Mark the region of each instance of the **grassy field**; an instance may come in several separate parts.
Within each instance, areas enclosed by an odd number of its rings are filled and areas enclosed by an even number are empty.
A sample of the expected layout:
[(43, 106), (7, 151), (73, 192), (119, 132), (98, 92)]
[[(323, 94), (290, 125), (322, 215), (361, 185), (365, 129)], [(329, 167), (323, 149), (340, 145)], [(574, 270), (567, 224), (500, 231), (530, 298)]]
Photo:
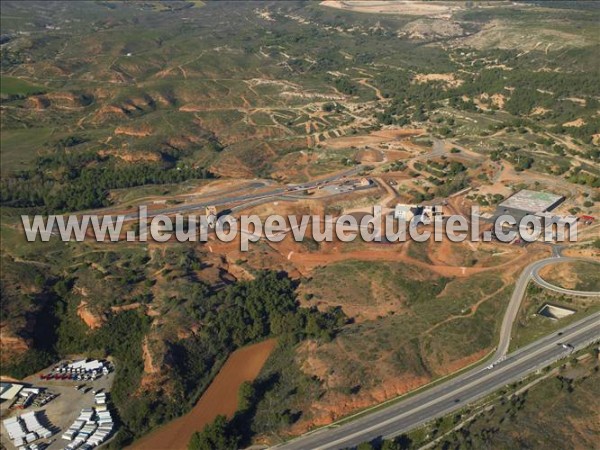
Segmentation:
[(3, 97), (6, 96), (19, 95), (26, 96), (31, 94), (38, 93), (45, 91), (45, 88), (40, 86), (18, 78), (7, 76), (0, 76), (0, 93)]
[[(355, 304), (369, 307), (400, 299), (405, 306), (411, 306), (423, 300), (435, 298), (444, 288), (449, 280), (437, 277), (434, 273), (412, 266), (393, 263), (377, 263), (357, 261), (348, 261), (333, 264), (317, 269), (306, 287), (307, 292), (312, 293), (317, 300), (322, 299), (343, 305)], [(341, 280), (341, 283), (331, 284), (331, 279)], [(426, 282), (419, 286), (418, 281)]]
[[(520, 309), (512, 331), (511, 346), (512, 350), (522, 347), (571, 323), (580, 319), (593, 312), (600, 310), (600, 305), (596, 299), (592, 297), (568, 296), (543, 289), (534, 284), (530, 284)], [(553, 320), (538, 314), (541, 307), (546, 303), (576, 310), (575, 314), (566, 317), (558, 320)]]
[[(368, 406), (382, 385), (388, 386), (388, 394), (394, 396), (445, 375), (481, 358), (493, 347), (503, 310), (510, 296), (511, 286), (505, 286), (493, 272), (476, 275), (468, 279), (444, 279), (424, 269), (400, 263), (388, 263), (350, 261), (319, 268), (303, 290), (314, 295), (309, 302), (324, 307), (323, 301), (329, 306), (339, 305), (344, 309), (366, 311), (370, 309), (380, 313), (379, 318), (349, 325), (344, 328), (333, 342), (319, 345), (309, 353), (300, 352), (298, 362), (308, 374), (317, 376), (327, 388), (327, 394), (314, 402), (313, 407), (303, 410), (303, 418), (319, 417), (320, 410), (339, 411), (338, 404), (349, 402)], [(299, 404), (301, 399), (294, 393), (289, 397), (290, 404)], [(335, 283), (325, 282), (334, 279)]]
[(39, 155), (39, 151), (43, 149), (52, 136), (55, 131), (53, 128), (37, 128), (33, 130), (23, 128), (21, 129), (4, 129), (1, 134), (0, 141), (1, 150), (0, 155), (2, 162), (2, 172), (7, 172), (15, 170), (22, 170), (32, 167), (32, 164)]

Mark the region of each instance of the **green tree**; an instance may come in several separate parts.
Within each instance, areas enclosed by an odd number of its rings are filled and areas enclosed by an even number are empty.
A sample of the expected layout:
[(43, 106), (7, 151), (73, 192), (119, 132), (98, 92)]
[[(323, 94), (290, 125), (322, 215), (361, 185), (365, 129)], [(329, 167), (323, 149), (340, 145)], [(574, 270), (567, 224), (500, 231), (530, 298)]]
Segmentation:
[(238, 448), (239, 437), (233, 431), (225, 416), (219, 415), (212, 424), (207, 425), (201, 432), (197, 432), (193, 434), (188, 445), (188, 450), (234, 450)]
[(249, 382), (243, 382), (239, 389), (238, 396), (238, 409), (241, 411), (245, 411), (249, 409), (254, 403), (256, 394), (254, 386)]

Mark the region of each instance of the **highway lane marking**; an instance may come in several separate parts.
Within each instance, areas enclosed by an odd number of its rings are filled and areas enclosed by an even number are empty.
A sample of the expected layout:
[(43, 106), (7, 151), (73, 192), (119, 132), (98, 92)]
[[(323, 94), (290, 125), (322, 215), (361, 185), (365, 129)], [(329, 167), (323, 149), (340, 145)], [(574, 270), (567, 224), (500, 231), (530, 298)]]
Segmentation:
[[(578, 258), (562, 257), (560, 254), (558, 258), (553, 257), (534, 262), (527, 266), (518, 279), (501, 326), (501, 333), (494, 363), (501, 362), (506, 356), (510, 342), (513, 324), (523, 299), (527, 285), (537, 274), (538, 270), (547, 265), (563, 261), (581, 260)], [(474, 385), (487, 381), (491, 377), (501, 374), (519, 364), (526, 362), (548, 350), (549, 345), (554, 343), (557, 337), (550, 337), (547, 343), (545, 338), (541, 339), (541, 347), (529, 354), (525, 354), (522, 359), (515, 359), (532, 347), (527, 346), (514, 352), (511, 356), (512, 361), (498, 370), (477, 378), (462, 387), (416, 408), (389, 419), (383, 422), (325, 445), (331, 446), (376, 429), (400, 419), (408, 415), (413, 414), (429, 406), (470, 388)], [(570, 326), (575, 327), (591, 318), (592, 322), (581, 329), (572, 331), (569, 327), (564, 338), (573, 338), (597, 325), (596, 313)], [(483, 371), (477, 370), (476, 372), (466, 373), (464, 380)], [(434, 394), (436, 387), (432, 387), (433, 391), (424, 392), (423, 396)], [(313, 437), (321, 431), (325, 433), (329, 428), (314, 431)], [(440, 385), (439, 390), (444, 390), (444, 385)], [(538, 345), (539, 341), (530, 345)]]
[(556, 330), (555, 332), (548, 335), (538, 340), (527, 345), (512, 352), (510, 356), (513, 358), (519, 356), (519, 355), (528, 351), (532, 348), (538, 345), (545, 345), (545, 342), (554, 341), (557, 335), (556, 332), (569, 333), (574, 329), (588, 322), (596, 321), (596, 318), (600, 317), (600, 310), (571, 324), (560, 330)]
[(552, 257), (536, 261), (527, 266), (517, 280), (514, 290), (501, 325), (500, 337), (498, 346), (494, 360), (506, 355), (510, 345), (512, 326), (513, 325), (523, 300), (528, 283), (532, 280), (536, 281), (534, 277), (538, 276), (538, 271), (545, 266), (562, 262), (585, 261), (590, 259), (584, 258), (563, 257), (559, 255), (558, 257)]
[[(555, 345), (553, 341), (548, 344), (528, 355), (524, 355), (522, 359), (512, 361), (507, 364), (496, 371), (492, 371), (488, 374), (452, 391), (402, 414), (392, 417), (375, 425), (346, 436), (337, 440), (316, 448), (324, 450), (341, 443), (383, 427), (403, 418), (417, 413), (422, 410), (445, 400), (469, 389), (475, 385), (483, 383), (491, 378), (496, 377), (514, 367), (530, 360), (536, 356), (547, 351)], [(581, 329), (573, 331), (570, 335), (563, 337), (571, 339), (591, 329), (600, 325), (600, 320), (596, 320)]]
[[(562, 329), (562, 333), (568, 333), (562, 337), (571, 337), (576, 336), (586, 331), (594, 325), (600, 316), (600, 311), (582, 319)], [(541, 350), (548, 349), (550, 343), (555, 343), (557, 337), (554, 333), (513, 352), (509, 357), (514, 358), (529, 351), (536, 346), (542, 345), (531, 354), (537, 356)], [(448, 381), (447, 385), (441, 385), (435, 386), (424, 392), (404, 401), (408, 407), (412, 401), (418, 400), (419, 396), (429, 396), (434, 394), (438, 391), (446, 390), (452, 384), (461, 381), (456, 379)], [(333, 424), (324, 428), (314, 430), (296, 439), (299, 441), (307, 438), (318, 437), (332, 430), (332, 428), (337, 429), (345, 425), (339, 424)], [(466, 372), (465, 377), (462, 381), (465, 381), (474, 376), (479, 374), (482, 370)], [(587, 323), (586, 327), (580, 331), (574, 329)], [(516, 363), (521, 363), (530, 359), (528, 358), (521, 361), (516, 361)], [(296, 438), (288, 443), (293, 444)], [(394, 416), (395, 420), (401, 416)], [(471, 384), (478, 381), (476, 378)], [(363, 419), (370, 419), (370, 417), (366, 417)], [(415, 410), (411, 409), (410, 414)], [(497, 371), (493, 374), (501, 373)], [(355, 424), (362, 419), (358, 419)], [(395, 406), (391, 404), (390, 408)], [(381, 427), (381, 424), (376, 425)]]
[[(487, 395), (496, 391), (502, 386), (509, 384), (514, 378), (522, 378), (521, 374), (525, 375), (539, 370), (557, 361), (564, 352), (560, 352), (557, 359), (551, 358), (546, 358), (541, 362), (523, 372), (517, 374), (506, 380), (501, 383), (501, 386), (493, 385), (472, 396), (467, 403), (471, 403), (477, 400), (483, 396)], [(449, 406), (438, 411), (435, 415), (437, 417), (442, 417), (457, 409), (454, 404)], [(593, 338), (589, 338), (582, 342), (577, 344), (580, 348), (584, 348), (597, 340), (599, 336), (594, 336)], [(413, 429), (434, 419), (430, 416), (408, 426)], [(394, 438), (403, 432), (400, 429), (389, 434), (382, 436), (386, 439)]]

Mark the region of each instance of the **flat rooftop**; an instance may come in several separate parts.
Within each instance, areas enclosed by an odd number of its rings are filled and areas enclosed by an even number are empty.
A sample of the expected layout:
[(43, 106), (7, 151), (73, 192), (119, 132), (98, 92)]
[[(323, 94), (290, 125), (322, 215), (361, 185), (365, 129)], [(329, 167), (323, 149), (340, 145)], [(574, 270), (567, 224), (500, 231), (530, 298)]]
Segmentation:
[(25, 387), (21, 384), (7, 383), (0, 383), (0, 398), (3, 400), (10, 400), (17, 396), (17, 394)]
[(521, 190), (502, 202), (499, 206), (501, 208), (507, 208), (521, 210), (531, 212), (544, 212), (551, 209), (564, 199), (563, 196), (541, 191)]

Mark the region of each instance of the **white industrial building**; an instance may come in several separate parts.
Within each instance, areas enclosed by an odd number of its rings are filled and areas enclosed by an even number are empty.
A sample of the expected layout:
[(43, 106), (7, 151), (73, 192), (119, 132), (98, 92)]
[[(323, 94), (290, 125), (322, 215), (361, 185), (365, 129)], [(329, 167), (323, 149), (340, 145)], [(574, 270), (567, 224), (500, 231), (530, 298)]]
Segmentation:
[(106, 406), (106, 393), (100, 393), (95, 396), (96, 403), (101, 405), (95, 408), (86, 408), (82, 409), (80, 414), (66, 432), (62, 434), (62, 439), (71, 441), (65, 448), (65, 450), (74, 450), (81, 447), (87, 446), (91, 448), (98, 446), (108, 439), (113, 430), (114, 426), (112, 415)]
[(9, 383), (0, 383), (0, 399), (5, 400), (11, 400), (17, 396), (24, 387), (25, 386), (21, 384)]
[(394, 210), (394, 218), (402, 220), (409, 222), (414, 216), (414, 210), (418, 208), (418, 205), (402, 204), (397, 204)]
[(543, 214), (556, 208), (565, 198), (563, 196), (541, 191), (521, 190), (499, 204), (496, 211), (496, 216), (505, 215), (510, 215), (519, 221), (526, 215)]
[(9, 438), (16, 447), (21, 447), (27, 444), (29, 444), (41, 438), (46, 439), (53, 435), (52, 431), (41, 424), (37, 412), (32, 411), (21, 415), (9, 418), (3, 421), (3, 425)]

